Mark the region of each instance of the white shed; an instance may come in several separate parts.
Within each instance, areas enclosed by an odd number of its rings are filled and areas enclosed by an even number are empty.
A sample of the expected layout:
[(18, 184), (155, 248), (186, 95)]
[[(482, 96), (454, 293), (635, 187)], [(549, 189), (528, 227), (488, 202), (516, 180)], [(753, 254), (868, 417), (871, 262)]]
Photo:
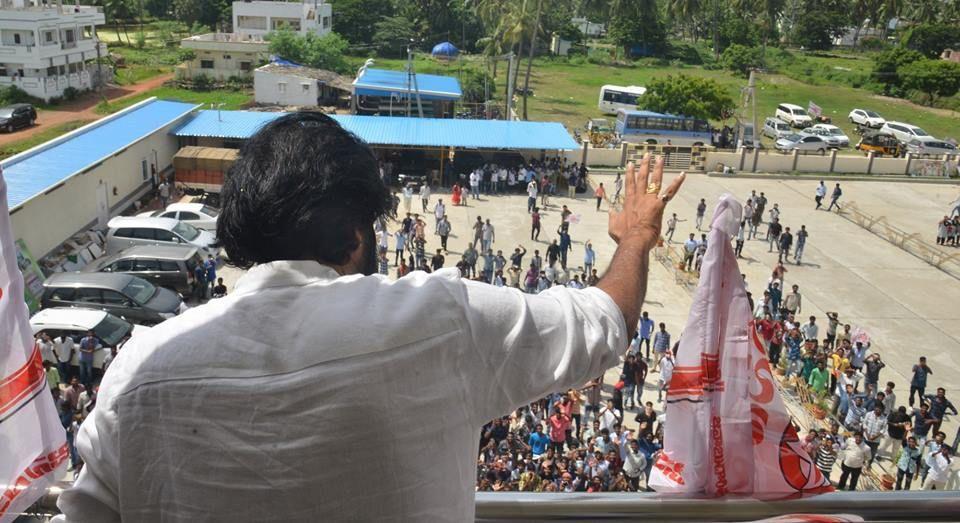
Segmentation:
[(301, 66), (272, 63), (255, 69), (254, 76), (255, 101), (259, 104), (290, 106), (304, 106), (335, 105), (343, 92), (350, 93), (351, 80), (334, 72)]

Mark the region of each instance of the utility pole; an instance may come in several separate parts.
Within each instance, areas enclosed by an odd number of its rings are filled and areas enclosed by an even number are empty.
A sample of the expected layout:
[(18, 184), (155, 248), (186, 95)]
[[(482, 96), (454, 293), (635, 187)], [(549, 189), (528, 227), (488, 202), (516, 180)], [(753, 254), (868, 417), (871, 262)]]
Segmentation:
[(424, 118), (420, 94), (417, 83), (416, 75), (414, 70), (411, 47), (408, 44), (407, 49), (408, 58), (407, 63), (407, 116), (411, 116), (411, 109), (412, 99), (410, 94), (411, 88), (415, 92), (416, 99), (419, 118)]
[(511, 118), (511, 114), (513, 106), (513, 98), (515, 83), (515, 72), (514, 68), (515, 54), (511, 51), (508, 56), (509, 60), (506, 96), (506, 113), (505, 118), (509, 121)]

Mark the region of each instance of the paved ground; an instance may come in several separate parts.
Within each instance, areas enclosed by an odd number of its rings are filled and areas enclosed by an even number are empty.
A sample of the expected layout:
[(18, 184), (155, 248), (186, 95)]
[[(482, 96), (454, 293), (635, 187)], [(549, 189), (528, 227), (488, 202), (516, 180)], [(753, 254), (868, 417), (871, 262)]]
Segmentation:
[[(812, 198), (816, 181), (721, 178), (691, 175), (677, 199), (667, 209), (686, 221), (679, 225), (675, 239), (681, 239), (694, 230), (693, 221), (698, 200), (705, 197), (710, 207), (724, 191), (743, 199), (754, 189), (765, 192), (771, 205), (776, 201), (783, 211), (781, 222), (795, 230), (803, 223), (810, 233), (802, 266), (788, 265), (787, 285), (798, 284), (803, 295), (803, 316), (814, 315), (822, 322), (826, 311), (839, 311), (841, 321), (864, 328), (874, 339), (873, 347), (887, 364), (880, 377), (895, 382), (899, 405), (905, 403), (909, 387), (911, 365), (924, 354), (934, 372), (929, 381), (930, 390), (943, 385), (954, 400), (960, 399), (960, 323), (956, 306), (960, 301), (960, 282), (834, 213), (815, 211)], [(494, 248), (509, 253), (520, 243), (532, 253), (535, 248), (544, 252), (560, 223), (559, 205), (568, 204), (581, 221), (570, 227), (575, 249), (569, 265), (582, 265), (584, 240), (592, 240), (601, 269), (607, 265), (615, 247), (606, 234), (607, 204), (597, 213), (593, 198), (555, 198), (543, 214), (543, 230), (539, 243), (530, 241), (525, 195), (470, 199), (468, 207), (447, 208), (453, 226), (447, 263), (452, 266), (471, 237), (470, 226), (477, 216), (490, 217), (497, 230)], [(860, 208), (876, 216), (883, 215), (902, 229), (924, 235), (932, 244), (936, 222), (960, 193), (956, 186), (901, 183), (843, 182), (844, 199), (856, 201)], [(685, 325), (692, 296), (676, 283), (672, 272), (652, 259), (646, 308), (655, 322), (664, 321), (675, 338)], [(752, 292), (762, 294), (777, 256), (768, 252), (765, 241), (747, 241), (741, 266)], [(653, 375), (648, 380), (644, 400), (656, 400)], [(952, 419), (943, 426), (951, 441), (958, 425)], [(612, 368), (606, 375), (607, 384), (616, 381), (620, 370)], [(238, 271), (222, 270), (230, 287)], [(439, 247), (439, 239), (431, 236), (427, 252)], [(634, 426), (632, 413), (627, 413), (628, 426)], [(433, 225), (432, 213), (427, 213), (431, 230)], [(414, 200), (415, 212), (421, 204)]]

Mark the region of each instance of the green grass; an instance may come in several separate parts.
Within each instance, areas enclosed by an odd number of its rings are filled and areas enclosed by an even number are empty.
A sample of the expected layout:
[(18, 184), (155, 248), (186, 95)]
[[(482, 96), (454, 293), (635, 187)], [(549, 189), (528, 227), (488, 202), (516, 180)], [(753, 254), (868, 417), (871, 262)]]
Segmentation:
[(199, 104), (225, 104), (221, 107), (225, 110), (233, 110), (247, 108), (253, 100), (252, 92), (246, 90), (242, 91), (219, 90), (207, 91), (199, 91), (170, 87), (160, 87), (118, 101), (106, 103), (102, 102), (96, 107), (96, 113), (102, 115), (109, 115), (153, 96), (166, 100), (173, 100)]
[(46, 129), (28, 138), (0, 146), (0, 159), (4, 159), (29, 149), (67, 133), (90, 123), (93, 120), (79, 120), (66, 123)]
[(149, 44), (142, 49), (131, 46), (115, 44), (108, 47), (110, 51), (124, 57), (124, 67), (116, 68), (116, 80), (119, 85), (131, 85), (173, 71), (175, 65), (179, 63), (178, 48), (161, 46)]

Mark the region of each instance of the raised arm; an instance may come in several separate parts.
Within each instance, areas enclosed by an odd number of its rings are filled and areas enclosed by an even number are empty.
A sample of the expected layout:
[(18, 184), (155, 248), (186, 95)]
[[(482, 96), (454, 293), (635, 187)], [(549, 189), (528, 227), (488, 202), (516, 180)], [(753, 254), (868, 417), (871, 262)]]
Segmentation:
[(663, 213), (667, 202), (675, 196), (686, 176), (682, 172), (664, 192), (661, 187), (665, 160), (660, 156), (652, 167), (650, 153), (644, 156), (638, 169), (633, 163), (628, 164), (625, 175), (626, 193), (622, 209), (610, 215), (609, 234), (618, 245), (609, 267), (597, 286), (612, 298), (622, 313), (626, 324), (631, 329), (635, 328), (646, 293), (649, 261), (648, 256), (660, 235)]

